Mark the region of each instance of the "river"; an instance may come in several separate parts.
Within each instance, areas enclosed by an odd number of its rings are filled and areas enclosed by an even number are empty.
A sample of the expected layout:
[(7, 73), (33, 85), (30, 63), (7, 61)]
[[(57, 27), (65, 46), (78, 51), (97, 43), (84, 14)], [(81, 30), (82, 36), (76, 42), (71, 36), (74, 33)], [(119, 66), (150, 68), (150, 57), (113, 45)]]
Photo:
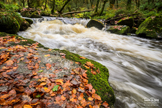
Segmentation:
[(106, 66), (109, 70), (110, 75), (109, 80), (110, 85), (112, 86), (115, 92), (116, 99), (115, 108), (161, 108), (162, 104), (162, 41), (144, 39), (136, 37), (130, 36), (118, 35), (114, 34), (104, 31), (99, 30), (93, 27), (91, 28), (85, 28), (86, 23), (90, 20), (73, 19), (61, 18), (58, 20), (53, 20), (57, 18), (44, 18), (52, 21), (46, 21), (40, 22), (38, 21), (31, 25), (32, 26), (25, 31), (17, 33), (26, 38), (32, 39), (43, 44), (43, 45), (52, 49), (64, 49), (76, 53), (93, 60), (97, 61)]

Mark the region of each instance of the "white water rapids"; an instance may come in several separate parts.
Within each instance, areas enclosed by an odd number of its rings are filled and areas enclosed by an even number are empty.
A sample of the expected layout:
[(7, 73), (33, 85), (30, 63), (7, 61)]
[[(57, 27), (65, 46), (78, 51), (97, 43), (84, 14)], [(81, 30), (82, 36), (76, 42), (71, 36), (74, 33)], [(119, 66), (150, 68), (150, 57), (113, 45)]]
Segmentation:
[(109, 70), (110, 75), (109, 80), (110, 85), (112, 86), (115, 92), (116, 100), (115, 107), (118, 108), (147, 108), (147, 107), (151, 101), (148, 101), (147, 105), (144, 105), (146, 102), (145, 98), (150, 99), (154, 98), (159, 100), (156, 105), (152, 105), (148, 108), (160, 108), (162, 105), (162, 42), (144, 39), (139, 38), (130, 36), (125, 36), (108, 33), (109, 32), (99, 30), (93, 27), (91, 28), (86, 28), (80, 24), (70, 25), (72, 24), (65, 24), (58, 20), (52, 21), (44, 21), (40, 23), (38, 22), (31, 25), (32, 26), (25, 31), (17, 33), (26, 38), (32, 39), (39, 42), (45, 46), (54, 49), (63, 49), (68, 50), (72, 52), (77, 53), (90, 59), (97, 61), (106, 66)]

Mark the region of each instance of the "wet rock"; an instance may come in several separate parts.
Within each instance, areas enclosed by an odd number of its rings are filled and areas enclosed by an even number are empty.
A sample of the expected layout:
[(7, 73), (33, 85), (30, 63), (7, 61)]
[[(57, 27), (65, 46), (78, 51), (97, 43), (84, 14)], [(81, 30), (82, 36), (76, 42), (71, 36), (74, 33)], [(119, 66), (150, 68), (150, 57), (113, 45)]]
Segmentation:
[(104, 25), (102, 22), (95, 20), (90, 20), (87, 25), (87, 28), (94, 27), (98, 28), (99, 30), (103, 30), (101, 29), (105, 26)]
[(29, 24), (33, 24), (33, 20), (29, 19), (25, 19)]
[(20, 26), (20, 31), (23, 31), (27, 29), (30, 25), (24, 18), (23, 21)]
[(158, 15), (156, 16), (152, 16), (148, 18), (142, 23), (141, 24), (136, 32), (137, 35), (140, 36), (148, 38), (154, 38), (159, 39), (157, 38), (162, 38), (162, 28), (161, 30), (162, 26), (162, 15)]
[(36, 11), (37, 12), (33, 12), (30, 17), (31, 18), (41, 18), (43, 17), (39, 14), (41, 13), (39, 13)]
[(117, 24), (120, 25), (126, 25), (130, 27), (131, 28), (132, 28), (134, 24), (134, 20), (133, 17), (124, 17), (126, 18), (121, 18), (123, 19), (119, 20)]
[(115, 26), (108, 26), (110, 27), (106, 30), (109, 31), (112, 33), (114, 33), (122, 35), (126, 35), (128, 32), (129, 34), (130, 28), (129, 26), (117, 25), (113, 25)]

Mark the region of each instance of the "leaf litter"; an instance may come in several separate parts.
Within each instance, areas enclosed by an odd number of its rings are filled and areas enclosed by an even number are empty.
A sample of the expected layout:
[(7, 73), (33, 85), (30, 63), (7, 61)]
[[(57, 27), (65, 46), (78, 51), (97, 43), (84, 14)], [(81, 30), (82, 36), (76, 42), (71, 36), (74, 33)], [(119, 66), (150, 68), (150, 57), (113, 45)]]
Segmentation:
[[(47, 50), (42, 48), (38, 48), (38, 43), (35, 43), (29, 46), (21, 45), (12, 45), (9, 43), (18, 43), (25, 40), (16, 39), (14, 36), (6, 36), (4, 37), (0, 37), (0, 107), (4, 108), (8, 107), (19, 108), (86, 108), (97, 108), (101, 107), (109, 108), (109, 104), (106, 102), (102, 102), (101, 97), (97, 95), (95, 90), (92, 85), (88, 83), (87, 70), (82, 69), (77, 62), (70, 61), (65, 59), (67, 54), (62, 53), (49, 49)], [(100, 72), (99, 69), (96, 71), (94, 71), (95, 67), (91, 62), (88, 62), (83, 65), (88, 69), (91, 69), (91, 73), (95, 75)], [(80, 59), (87, 59), (84, 57), (80, 57)]]

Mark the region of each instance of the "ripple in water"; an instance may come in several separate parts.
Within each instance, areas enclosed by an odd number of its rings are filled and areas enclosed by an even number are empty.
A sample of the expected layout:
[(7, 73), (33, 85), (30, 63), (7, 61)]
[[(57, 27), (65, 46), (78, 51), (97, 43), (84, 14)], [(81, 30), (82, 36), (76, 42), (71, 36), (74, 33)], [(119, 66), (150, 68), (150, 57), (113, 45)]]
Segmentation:
[(70, 25), (72, 24), (65, 24), (58, 20), (52, 21), (44, 21), (41, 23), (38, 22), (30, 26), (30, 28), (23, 32), (19, 32), (18, 34), (26, 38), (29, 38), (39, 42), (45, 46), (50, 48), (65, 49), (70, 51), (81, 55), (99, 62), (106, 66), (110, 72), (110, 76), (109, 81), (115, 92), (116, 97), (116, 101), (115, 108), (140, 108), (144, 107), (144, 99), (146, 98), (150, 99), (151, 98), (159, 99), (158, 107), (157, 105), (152, 108), (160, 108), (162, 105), (162, 91), (161, 93), (162, 87), (162, 73), (161, 75), (162, 69), (162, 43), (158, 41), (154, 41), (135, 37), (118, 35), (109, 33), (104, 31), (101, 31), (93, 27), (91, 28), (86, 28), (80, 24)]

